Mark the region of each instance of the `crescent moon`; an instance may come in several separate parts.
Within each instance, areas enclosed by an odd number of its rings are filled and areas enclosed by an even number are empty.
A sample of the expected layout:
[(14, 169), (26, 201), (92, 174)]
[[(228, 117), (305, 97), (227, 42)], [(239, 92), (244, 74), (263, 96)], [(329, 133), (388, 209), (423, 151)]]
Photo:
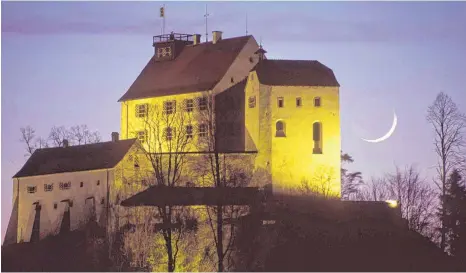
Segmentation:
[(394, 117), (392, 126), (388, 132), (383, 136), (379, 138), (373, 140), (367, 139), (362, 138), (362, 140), (367, 141), (365, 142), (376, 143), (381, 142), (389, 138), (393, 133), (394, 132), (397, 125), (397, 117), (395, 111), (394, 113)]

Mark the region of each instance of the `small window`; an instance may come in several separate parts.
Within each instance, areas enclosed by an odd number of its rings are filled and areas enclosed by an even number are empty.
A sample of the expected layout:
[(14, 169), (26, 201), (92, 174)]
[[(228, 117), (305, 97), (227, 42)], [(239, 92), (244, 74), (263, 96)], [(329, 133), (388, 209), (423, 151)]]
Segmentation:
[(172, 114), (176, 112), (176, 101), (174, 100), (170, 100), (172, 101), (164, 101), (163, 108), (163, 113), (167, 115)]
[(147, 136), (146, 131), (142, 130), (144, 131), (138, 131), (137, 134), (137, 138), (141, 143), (145, 143), (147, 140)]
[(83, 182), (80, 182), (80, 187), (83, 187)]
[(255, 62), (254, 61), (252, 57), (249, 57), (250, 64), (251, 63)]
[(101, 185), (100, 184), (100, 180), (97, 180), (97, 186)]
[(171, 47), (159, 47), (161, 48), (157, 48), (157, 57), (160, 58), (167, 57), (171, 56)]
[(194, 106), (194, 100), (192, 99), (186, 99), (185, 102), (185, 111), (188, 112), (193, 112)]
[(248, 100), (249, 108), (254, 108), (256, 104), (256, 97), (254, 96), (250, 96)]
[(44, 192), (48, 192), (53, 191), (53, 183), (51, 184), (44, 184)]
[(55, 208), (53, 209), (57, 209), (58, 206), (57, 203), (54, 203), (53, 207)]
[(231, 83), (234, 83), (234, 79), (235, 78), (231, 77)]
[(37, 192), (37, 186), (27, 186), (27, 192), (32, 194), (33, 193)]
[(320, 107), (321, 105), (321, 98), (319, 97), (315, 97), (314, 100), (314, 106), (316, 107)]
[(283, 97), (279, 97), (277, 100), (278, 109), (279, 108), (283, 108), (284, 106), (284, 99)]
[(134, 158), (134, 166), (135, 168), (139, 168), (139, 159), (136, 155)]
[(191, 125), (187, 125), (186, 128), (186, 135), (187, 139), (189, 139), (193, 138), (193, 126)]
[(173, 128), (169, 127), (167, 127), (166, 129), (165, 127), (164, 133), (166, 141), (171, 141), (173, 137)]
[(59, 186), (60, 190), (67, 190), (71, 188), (71, 183), (70, 181), (68, 182), (60, 182)]
[(198, 106), (199, 110), (204, 111), (202, 110), (207, 110), (207, 97), (202, 97), (198, 98)]
[(148, 108), (148, 104), (140, 104), (136, 105), (136, 117), (141, 118), (145, 117), (147, 116)]
[(296, 100), (296, 105), (297, 107), (301, 107), (302, 105), (302, 101), (301, 97), (297, 97)]
[(105, 202), (105, 198), (102, 198), (101, 200), (101, 204), (104, 204)]
[(320, 122), (315, 122), (313, 125), (313, 138), (314, 144), (313, 153), (316, 154), (322, 154), (322, 126)]
[(199, 136), (202, 137), (207, 137), (207, 125), (205, 124), (200, 124), (199, 127)]
[(286, 136), (285, 131), (285, 123), (282, 121), (277, 121), (276, 124), (276, 135), (274, 136), (279, 137), (284, 137)]

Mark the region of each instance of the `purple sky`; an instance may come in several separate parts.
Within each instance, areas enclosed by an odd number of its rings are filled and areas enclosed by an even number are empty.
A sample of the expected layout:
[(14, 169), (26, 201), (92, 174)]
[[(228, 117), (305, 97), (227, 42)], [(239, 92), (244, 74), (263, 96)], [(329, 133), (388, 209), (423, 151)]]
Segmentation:
[[(248, 31), (264, 44), (269, 58), (318, 60), (333, 69), (341, 85), (341, 102), (342, 148), (356, 159), (349, 169), (362, 171), (365, 178), (393, 170), (395, 165), (416, 164), (426, 177), (432, 177), (435, 160), (432, 142), (432, 130), (425, 120), (426, 110), (440, 90), (448, 93), (457, 103), (461, 111), (466, 112), (466, 3), (456, 2), (282, 2), (209, 2), (209, 30), (222, 30), (224, 37), (245, 35), (245, 17), (248, 10)], [(151, 43), (152, 35), (160, 34), (161, 22), (157, 11), (161, 3), (152, 2), (2, 2), (2, 103), (1, 170), (2, 240), (10, 217), (12, 198), (12, 177), (26, 161), (24, 146), (20, 141), (19, 127), (30, 125), (45, 138), (53, 125), (70, 126), (86, 123), (91, 129), (99, 131), (105, 140), (109, 140), (111, 131), (119, 131), (120, 104), (116, 102), (130, 86), (153, 53)], [(166, 2), (166, 32), (201, 33), (205, 39), (204, 13), (206, 3), (192, 2)], [(384, 134), (391, 126), (394, 109), (397, 113), (399, 124), (393, 136), (383, 143), (375, 144), (363, 142), (360, 138), (376, 138)]]

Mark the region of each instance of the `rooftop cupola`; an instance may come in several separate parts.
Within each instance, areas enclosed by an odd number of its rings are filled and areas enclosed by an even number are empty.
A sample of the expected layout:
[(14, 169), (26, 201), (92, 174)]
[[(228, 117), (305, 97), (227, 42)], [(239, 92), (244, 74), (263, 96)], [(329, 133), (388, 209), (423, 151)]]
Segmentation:
[(175, 59), (186, 45), (190, 45), (193, 44), (193, 35), (187, 34), (183, 34), (171, 32), (170, 34), (165, 34), (161, 35), (153, 36), (153, 46), (155, 50), (155, 61), (167, 61)]

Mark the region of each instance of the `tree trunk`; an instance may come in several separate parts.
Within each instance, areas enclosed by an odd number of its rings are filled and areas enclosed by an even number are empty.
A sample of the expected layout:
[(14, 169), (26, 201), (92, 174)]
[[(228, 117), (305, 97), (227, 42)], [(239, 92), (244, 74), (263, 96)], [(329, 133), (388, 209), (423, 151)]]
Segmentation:
[(223, 216), (222, 218), (223, 210), (223, 206), (218, 204), (217, 209), (217, 240), (218, 244), (217, 244), (218, 264), (218, 272), (222, 272), (224, 271), (223, 262), (224, 257), (223, 256)]

